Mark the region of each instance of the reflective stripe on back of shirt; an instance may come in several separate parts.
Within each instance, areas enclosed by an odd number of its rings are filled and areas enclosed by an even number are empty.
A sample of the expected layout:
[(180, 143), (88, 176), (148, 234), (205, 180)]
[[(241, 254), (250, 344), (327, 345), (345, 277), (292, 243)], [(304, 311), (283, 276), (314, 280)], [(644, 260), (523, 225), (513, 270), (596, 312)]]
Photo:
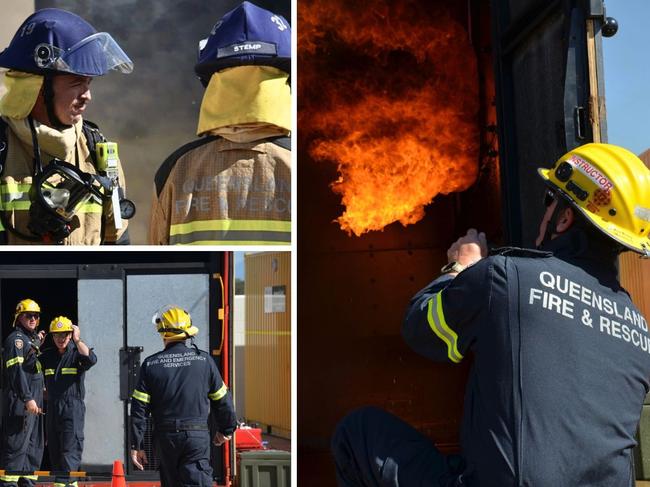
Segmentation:
[(45, 376), (54, 375), (55, 371), (55, 369), (45, 369), (44, 374)]
[(133, 391), (132, 397), (144, 403), (149, 403), (150, 401), (150, 395), (140, 391), (136, 390)]
[(226, 385), (225, 386), (225, 382), (220, 389), (215, 392), (211, 393), (208, 394), (209, 399), (214, 401), (219, 400), (224, 397), (227, 393), (228, 389)]
[(291, 221), (263, 220), (207, 220), (187, 223), (171, 225), (170, 230), (170, 244), (174, 245), (181, 244), (217, 244), (221, 243), (234, 244), (255, 244), (259, 245), (285, 243), (291, 243)]
[(434, 333), (442, 340), (446, 343), (448, 352), (448, 358), (452, 361), (456, 363), (460, 362), (463, 357), (458, 350), (457, 346), (458, 338), (457, 334), (447, 325), (442, 308), (441, 291), (431, 297), (428, 303), (428, 307), (427, 318), (429, 325)]
[(24, 358), (22, 357), (16, 357), (12, 359), (11, 359), (6, 362), (6, 367), (10, 367), (16, 364), (21, 364), (24, 362)]
[(60, 372), (64, 375), (76, 375), (78, 371), (77, 368), (62, 368)]

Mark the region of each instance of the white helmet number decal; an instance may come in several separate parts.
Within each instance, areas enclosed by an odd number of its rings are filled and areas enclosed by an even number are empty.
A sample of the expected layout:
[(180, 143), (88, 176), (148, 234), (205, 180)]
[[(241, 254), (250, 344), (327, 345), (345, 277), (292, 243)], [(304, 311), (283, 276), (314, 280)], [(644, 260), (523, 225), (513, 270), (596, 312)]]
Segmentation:
[(276, 15), (274, 15), (269, 19), (273, 22), (278, 26), (278, 30), (283, 31), (287, 29), (288, 28), (285, 24), (281, 18)]

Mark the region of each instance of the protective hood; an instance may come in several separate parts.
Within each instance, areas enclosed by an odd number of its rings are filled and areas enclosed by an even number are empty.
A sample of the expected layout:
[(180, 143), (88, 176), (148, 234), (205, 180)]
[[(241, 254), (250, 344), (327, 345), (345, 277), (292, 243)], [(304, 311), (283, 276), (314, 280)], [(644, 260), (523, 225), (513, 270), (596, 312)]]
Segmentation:
[[(66, 128), (61, 131), (35, 121), (34, 122), (40, 148), (44, 154), (58, 158), (65, 161), (75, 161), (75, 150), (79, 150), (79, 160), (87, 160), (89, 153), (86, 144), (77, 144), (82, 134), (82, 127), (83, 121), (79, 120), (75, 125)], [(28, 146), (32, 148), (32, 136), (27, 119), (5, 119), (16, 136), (24, 143)]]
[(0, 100), (0, 114), (6, 117), (14, 119), (24, 119), (30, 114), (36, 102), (44, 80), (43, 76), (18, 71), (10, 70), (4, 74), (4, 85), (7, 90), (4, 95)]
[(256, 125), (255, 130), (259, 130), (259, 124), (270, 125), (282, 129), (286, 135), (291, 129), (291, 90), (287, 81), (289, 75), (280, 69), (268, 66), (239, 66), (214, 73), (211, 78), (203, 98), (197, 132), (198, 136), (226, 127), (251, 127), (251, 124)]

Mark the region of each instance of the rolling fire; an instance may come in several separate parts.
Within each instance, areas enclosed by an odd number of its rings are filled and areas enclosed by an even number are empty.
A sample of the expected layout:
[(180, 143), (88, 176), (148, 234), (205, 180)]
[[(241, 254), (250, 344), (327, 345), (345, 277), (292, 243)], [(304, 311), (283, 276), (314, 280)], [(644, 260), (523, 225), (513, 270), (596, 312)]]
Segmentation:
[(424, 208), (436, 195), (466, 190), (477, 179), (479, 154), (478, 97), (478, 77), (475, 56), (466, 29), (452, 12), (446, 10), (443, 2), (372, 0), (353, 2), (345, 0), (300, 0), (299, 5), (299, 119), (300, 135), (309, 141), (309, 154), (315, 161), (330, 161), (337, 164), (339, 178), (330, 185), (334, 192), (341, 195), (345, 211), (337, 220), (342, 230), (358, 236), (397, 221), (405, 225), (417, 222), (424, 216)]

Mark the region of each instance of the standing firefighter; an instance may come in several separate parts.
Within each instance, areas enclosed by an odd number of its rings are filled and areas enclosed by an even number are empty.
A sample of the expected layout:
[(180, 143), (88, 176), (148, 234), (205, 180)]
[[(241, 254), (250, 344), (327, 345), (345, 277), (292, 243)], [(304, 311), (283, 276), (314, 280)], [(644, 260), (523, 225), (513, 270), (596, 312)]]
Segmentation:
[(118, 202), (131, 203), (123, 199), (124, 177), (115, 144), (106, 141), (95, 125), (82, 119), (83, 114), (91, 100), (90, 85), (93, 79), (114, 69), (126, 73), (132, 72), (133, 64), (108, 33), (98, 32), (83, 19), (72, 13), (57, 9), (42, 9), (29, 16), (19, 28), (8, 47), (0, 53), (0, 66), (9, 69), (5, 76), (6, 93), (0, 101), (0, 189), (3, 196), (0, 208), (0, 243), (15, 244), (41, 244), (45, 243), (81, 245), (107, 243), (128, 243), (126, 223), (121, 217)]
[(461, 441), (462, 458), (442, 456), (430, 440), (394, 416), (375, 408), (360, 409), (342, 421), (332, 440), (340, 485), (401, 485), (506, 487), (513, 486), (621, 487), (634, 486), (633, 448), (644, 400), (650, 387), (650, 337), (647, 323), (619, 283), (616, 264), (619, 253), (628, 250), (650, 257), (650, 172), (636, 156), (621, 147), (605, 144), (586, 144), (561, 157), (552, 168), (538, 170), (548, 189), (536, 250), (505, 248), (486, 258), (485, 236), (473, 230), (452, 245), (444, 274), (415, 295), (408, 307), (402, 335), (413, 349), (432, 360), (457, 363), (473, 351), (473, 364), (466, 391)]
[(211, 414), (218, 429), (213, 440), (216, 445), (220, 445), (231, 438), (237, 424), (231, 397), (211, 356), (195, 346), (187, 348), (185, 341), (198, 333), (198, 328), (192, 325), (190, 315), (182, 309), (175, 306), (167, 306), (154, 315), (153, 321), (164, 342), (164, 350), (146, 358), (142, 365), (131, 405), (132, 448), (131, 457), (135, 466), (142, 470), (147, 458), (142, 448), (147, 416), (151, 413), (154, 430), (154, 446), (160, 459), (161, 483), (163, 487), (174, 487), (180, 485), (192, 485), (208, 487), (212, 486), (212, 469), (209, 462), (210, 450), (210, 434), (208, 428), (208, 419)]
[(45, 379), (47, 394), (46, 430), (52, 470), (56, 472), (54, 487), (62, 487), (69, 485), (77, 486), (77, 482), (70, 482), (70, 477), (63, 472), (78, 471), (81, 461), (84, 439), (85, 406), (84, 402), (85, 392), (84, 382), (85, 372), (97, 363), (97, 358), (94, 352), (81, 340), (79, 327), (73, 324), (67, 317), (60, 316), (52, 320), (49, 329), (55, 348), (46, 349), (41, 356)]
[(9, 473), (0, 476), (0, 486), (19, 486), (24, 487), (33, 486), (37, 477), (33, 475), (11, 475), (11, 472), (32, 472), (40, 468), (44, 446), (42, 409), (43, 403), (43, 379), (42, 368), (37, 356), (45, 335), (45, 331), (37, 332), (40, 316), (40, 306), (32, 299), (24, 299), (17, 304), (13, 324), (15, 330), (5, 339), (3, 353), (4, 375), (2, 413), (2, 449), (0, 467)]
[(161, 166), (156, 175), (150, 229), (150, 244), (291, 244), (291, 160), (289, 135), (291, 124), (291, 91), (289, 81), (291, 61), (291, 30), (285, 18), (244, 1), (240, 6), (225, 15), (214, 27), (208, 39), (201, 42), (198, 63), (194, 68), (206, 88), (201, 107), (197, 133), (202, 138), (178, 149)]

